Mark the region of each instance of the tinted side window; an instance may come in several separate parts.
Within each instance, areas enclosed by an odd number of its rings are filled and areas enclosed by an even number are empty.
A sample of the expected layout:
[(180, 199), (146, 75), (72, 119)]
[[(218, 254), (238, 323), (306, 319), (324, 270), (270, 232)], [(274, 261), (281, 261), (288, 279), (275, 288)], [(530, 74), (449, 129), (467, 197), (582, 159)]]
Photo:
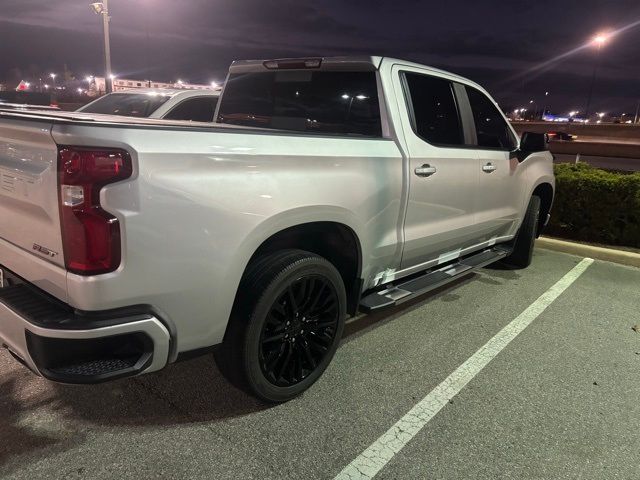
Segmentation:
[(219, 110), (218, 121), (224, 123), (296, 131), (308, 131), (333, 134), (357, 134), (369, 136), (381, 136), (381, 123), (375, 72), (350, 72), (291, 70), (232, 74), (227, 81)]
[(512, 150), (516, 145), (516, 141), (508, 125), (494, 103), (483, 93), (471, 87), (465, 86), (468, 95), (474, 118), (477, 137), (478, 146), (488, 148), (496, 148), (508, 150)]
[(448, 145), (464, 145), (462, 128), (451, 82), (441, 78), (416, 73), (404, 72), (410, 96), (411, 105), (413, 112), (415, 133), (428, 142), (433, 144)]
[(186, 100), (180, 103), (166, 114), (163, 118), (165, 119), (178, 120), (188, 120), (202, 122), (212, 122), (217, 100), (217, 97), (198, 97)]

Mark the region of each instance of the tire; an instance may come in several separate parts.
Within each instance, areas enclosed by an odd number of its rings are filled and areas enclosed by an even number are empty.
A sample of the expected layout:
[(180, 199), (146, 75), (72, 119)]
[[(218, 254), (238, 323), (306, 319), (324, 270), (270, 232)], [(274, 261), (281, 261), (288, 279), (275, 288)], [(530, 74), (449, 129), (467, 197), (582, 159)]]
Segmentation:
[(216, 353), (216, 360), (223, 374), (235, 385), (265, 401), (274, 403), (287, 401), (303, 393), (320, 377), (334, 356), (343, 333), (346, 314), (346, 293), (342, 278), (334, 266), (324, 258), (303, 250), (283, 250), (259, 258), (250, 264), (241, 282), (223, 344)]
[(514, 241), (512, 253), (502, 261), (506, 264), (518, 268), (526, 268), (531, 264), (534, 244), (539, 223), (541, 200), (539, 196), (532, 196), (528, 205), (526, 213), (522, 223), (517, 233)]

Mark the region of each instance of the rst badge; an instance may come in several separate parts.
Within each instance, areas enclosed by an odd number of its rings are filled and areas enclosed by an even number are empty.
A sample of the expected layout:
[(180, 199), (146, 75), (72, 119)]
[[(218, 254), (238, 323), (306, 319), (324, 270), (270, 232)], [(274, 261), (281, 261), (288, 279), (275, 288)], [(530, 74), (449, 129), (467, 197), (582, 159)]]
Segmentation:
[(33, 250), (45, 255), (46, 255), (52, 258), (56, 256), (58, 252), (55, 252), (47, 248), (42, 246), (35, 243), (34, 243), (32, 249), (33, 247)]

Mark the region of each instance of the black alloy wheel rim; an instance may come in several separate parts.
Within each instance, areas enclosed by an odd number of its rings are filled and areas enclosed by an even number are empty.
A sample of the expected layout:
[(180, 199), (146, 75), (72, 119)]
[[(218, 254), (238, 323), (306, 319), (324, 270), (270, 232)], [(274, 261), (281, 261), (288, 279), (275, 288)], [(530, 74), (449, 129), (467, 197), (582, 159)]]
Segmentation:
[(269, 382), (280, 387), (289, 387), (301, 382), (317, 369), (331, 349), (337, 332), (340, 308), (336, 289), (328, 279), (319, 275), (310, 275), (296, 279), (285, 288), (273, 304), (264, 322), (259, 342), (259, 359), (262, 372)]

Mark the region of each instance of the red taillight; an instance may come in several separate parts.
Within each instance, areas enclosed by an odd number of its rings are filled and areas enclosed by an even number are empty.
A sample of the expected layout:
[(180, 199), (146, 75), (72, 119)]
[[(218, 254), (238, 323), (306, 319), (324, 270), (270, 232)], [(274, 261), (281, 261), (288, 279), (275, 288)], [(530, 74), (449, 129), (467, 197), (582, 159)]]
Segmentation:
[(121, 258), (121, 243), (119, 221), (100, 207), (100, 191), (103, 186), (131, 177), (132, 165), (130, 156), (125, 150), (109, 149), (96, 149), (76, 147), (59, 147), (58, 164), (60, 210), (64, 257), (67, 270), (82, 275), (93, 275), (109, 272), (118, 268)]

